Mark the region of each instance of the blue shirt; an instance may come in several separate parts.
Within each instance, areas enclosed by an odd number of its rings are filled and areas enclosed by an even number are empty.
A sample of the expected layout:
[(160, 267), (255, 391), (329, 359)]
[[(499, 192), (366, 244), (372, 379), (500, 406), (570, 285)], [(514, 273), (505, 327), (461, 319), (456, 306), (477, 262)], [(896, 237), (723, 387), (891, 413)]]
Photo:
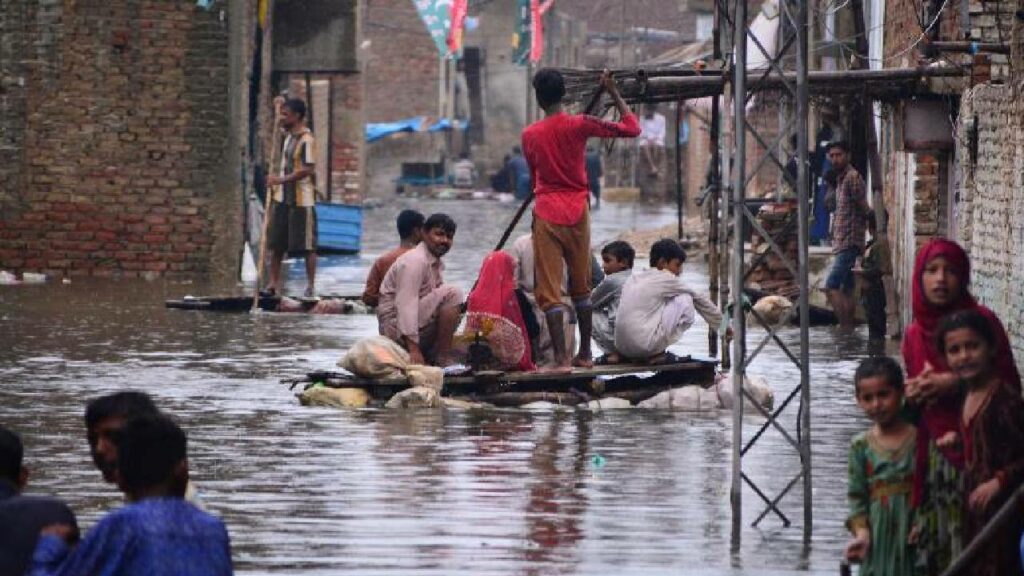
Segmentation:
[(58, 537), (51, 535), (41, 537), (34, 553), (30, 576), (68, 575), (81, 576), (124, 576), (137, 575), (158, 576), (225, 576), (233, 573), (228, 535), (223, 522), (179, 498), (152, 498), (128, 505), (108, 514), (93, 528), (73, 551)]
[(513, 156), (509, 163), (509, 167), (514, 176), (515, 188), (516, 198), (524, 198), (530, 193), (530, 171), (528, 163), (525, 157), (521, 153)]

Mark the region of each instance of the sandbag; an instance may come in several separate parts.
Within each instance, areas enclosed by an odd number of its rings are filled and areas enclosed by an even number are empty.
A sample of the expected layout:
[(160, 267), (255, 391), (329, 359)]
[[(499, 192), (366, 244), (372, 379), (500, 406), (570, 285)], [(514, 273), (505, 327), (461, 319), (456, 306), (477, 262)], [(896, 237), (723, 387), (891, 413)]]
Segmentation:
[(421, 365), (409, 365), (405, 368), (404, 372), (408, 379), (411, 387), (419, 387), (428, 388), (439, 392), (443, 389), (444, 370), (438, 367)]
[(314, 386), (299, 394), (299, 401), (304, 406), (322, 406), (342, 408), (362, 408), (367, 406), (370, 400), (369, 394), (363, 388), (331, 388), (323, 386)]
[(409, 354), (398, 344), (385, 336), (374, 336), (359, 340), (349, 349), (337, 365), (358, 376), (366, 378), (386, 378), (402, 375), (410, 363)]
[[(776, 295), (770, 295), (762, 298), (755, 303), (752, 308), (770, 326), (775, 326), (789, 321), (795, 312), (794, 304), (788, 299), (782, 296)], [(752, 318), (748, 320), (748, 324), (754, 326), (760, 325)]]
[(442, 400), (438, 392), (434, 389), (421, 387), (414, 387), (403, 390), (395, 395), (385, 403), (385, 408), (392, 409), (437, 408), (442, 407)]
[(719, 409), (721, 405), (715, 388), (707, 389), (696, 386), (685, 386), (664, 391), (655, 396), (641, 402), (636, 406), (640, 408), (704, 412)]
[(631, 403), (626, 399), (615, 397), (608, 397), (590, 401), (586, 405), (587, 408), (593, 411), (597, 411), (615, 409), (624, 409), (632, 407)]

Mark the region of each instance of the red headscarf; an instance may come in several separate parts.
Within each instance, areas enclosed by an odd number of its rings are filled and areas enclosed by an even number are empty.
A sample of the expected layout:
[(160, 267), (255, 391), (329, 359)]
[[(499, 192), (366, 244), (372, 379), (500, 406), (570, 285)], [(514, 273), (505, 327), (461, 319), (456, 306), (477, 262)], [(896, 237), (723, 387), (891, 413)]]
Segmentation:
[(488, 255), (483, 262), (478, 282), (468, 298), (466, 329), (467, 334), (479, 331), (488, 341), (495, 355), (503, 364), (524, 371), (535, 369), (532, 359), (529, 338), (515, 292), (515, 264), (511, 256), (504, 251), (496, 251)]
[[(922, 373), (927, 362), (937, 372), (946, 372), (950, 370), (935, 340), (938, 325), (945, 316), (956, 311), (973, 309), (989, 319), (996, 337), (996, 371), (1008, 386), (1020, 391), (1020, 377), (1015, 365), (1008, 337), (1002, 324), (992, 311), (978, 303), (969, 292), (970, 264), (968, 256), (958, 244), (947, 239), (937, 238), (928, 242), (918, 250), (912, 280), (913, 321), (906, 331), (901, 348), (908, 377), (912, 378)], [(960, 400), (954, 397), (943, 397), (925, 406), (918, 427), (916, 454), (916, 470), (921, 473), (915, 473), (913, 501), (919, 504), (924, 491), (924, 472), (927, 468), (929, 440), (937, 439), (949, 432), (959, 430)], [(922, 276), (927, 264), (937, 257), (944, 257), (960, 282), (960, 297), (947, 306), (938, 307), (928, 302), (924, 292)], [(963, 468), (964, 460), (961, 450), (955, 449), (939, 449), (951, 464), (959, 468)]]

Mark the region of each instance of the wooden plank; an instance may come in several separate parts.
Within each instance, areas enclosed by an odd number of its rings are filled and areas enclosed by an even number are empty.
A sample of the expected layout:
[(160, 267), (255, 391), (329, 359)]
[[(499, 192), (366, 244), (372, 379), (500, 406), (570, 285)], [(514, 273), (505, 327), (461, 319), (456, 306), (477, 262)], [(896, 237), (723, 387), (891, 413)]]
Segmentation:
[[(447, 376), (444, 380), (444, 386), (449, 389), (466, 387), (485, 386), (489, 384), (509, 385), (514, 384), (559, 384), (564, 385), (575, 382), (587, 381), (604, 376), (625, 376), (648, 372), (663, 373), (706, 373), (711, 377), (716, 362), (700, 360), (689, 360), (672, 364), (653, 365), (639, 364), (627, 364), (607, 366), (597, 366), (587, 369), (574, 369), (570, 374), (562, 374), (535, 372), (521, 372), (495, 373), (484, 375)], [(380, 387), (401, 388), (408, 387), (408, 379), (403, 376), (375, 380), (356, 377), (346, 373), (325, 371), (308, 373), (306, 377), (285, 381), (293, 385), (305, 382), (321, 382), (328, 386), (337, 387)]]
[[(207, 296), (165, 300), (165, 307), (171, 309), (228, 312), (247, 312), (251, 309), (252, 301), (252, 296)], [(259, 306), (262, 311), (276, 311), (281, 300), (281, 296), (265, 296), (259, 298)], [(344, 296), (335, 297), (329, 296), (318, 298), (294, 297), (308, 309), (320, 300), (330, 300), (334, 299), (347, 300), (358, 300), (360, 297)]]

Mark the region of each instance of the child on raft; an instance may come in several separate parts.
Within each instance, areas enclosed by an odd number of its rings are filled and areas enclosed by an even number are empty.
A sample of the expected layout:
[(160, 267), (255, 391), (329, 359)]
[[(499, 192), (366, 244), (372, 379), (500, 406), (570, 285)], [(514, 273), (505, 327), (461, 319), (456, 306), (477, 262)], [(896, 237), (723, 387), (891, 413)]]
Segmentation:
[(596, 363), (613, 362), (618, 360), (614, 350), (614, 339), (615, 321), (623, 286), (632, 273), (635, 256), (635, 251), (629, 243), (617, 239), (601, 249), (602, 269), (606, 277), (597, 285), (592, 294), (592, 303), (594, 308), (593, 323), (593, 338), (606, 355), (597, 359)]
[[(949, 367), (960, 378), (965, 390), (957, 435), (944, 438), (940, 442), (958, 445), (964, 456), (963, 487), (963, 536), (965, 544), (969, 544), (982, 530), (1024, 480), (1024, 404), (1019, 391), (1006, 381), (997, 368), (998, 338), (990, 320), (976, 310), (965, 310), (947, 316), (939, 327), (937, 341)], [(1019, 544), (1024, 525), (1024, 516), (1017, 514), (996, 533), (971, 564), (970, 574), (977, 576), (1006, 576), (1022, 574)]]
[(611, 356), (613, 360), (634, 359), (652, 364), (676, 362), (680, 359), (666, 350), (678, 340), (692, 326), (696, 309), (710, 326), (717, 326), (721, 321), (721, 313), (707, 297), (697, 293), (683, 283), (680, 277), (687, 254), (676, 240), (665, 238), (654, 243), (650, 251), (650, 269), (633, 273), (624, 284), (617, 312), (614, 333), (614, 352)]
[(848, 561), (861, 563), (860, 576), (910, 576), (914, 570), (914, 557), (908, 541), (911, 530), (911, 498), (916, 432), (915, 427), (900, 417), (904, 401), (904, 379), (902, 370), (895, 360), (888, 357), (873, 357), (862, 361), (855, 372), (854, 385), (857, 404), (873, 423), (870, 429), (853, 437), (849, 451), (848, 484), (849, 516), (846, 524), (853, 537), (846, 547), (845, 556)]

